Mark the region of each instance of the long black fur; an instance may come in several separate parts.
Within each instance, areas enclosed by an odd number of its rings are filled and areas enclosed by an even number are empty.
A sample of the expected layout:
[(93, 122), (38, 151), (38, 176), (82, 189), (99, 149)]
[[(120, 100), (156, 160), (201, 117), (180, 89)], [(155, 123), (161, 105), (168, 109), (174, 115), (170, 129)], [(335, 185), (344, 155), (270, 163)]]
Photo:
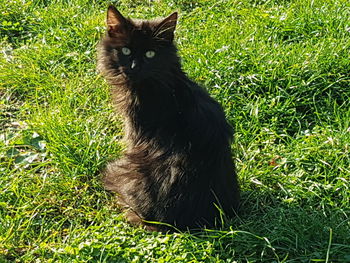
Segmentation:
[[(125, 139), (127, 148), (123, 157), (109, 164), (104, 172), (104, 182), (106, 189), (116, 192), (119, 205), (125, 210), (127, 219), (132, 223), (143, 225), (150, 230), (165, 231), (168, 227), (148, 222), (155, 221), (173, 225), (180, 230), (215, 226), (215, 219), (220, 215), (219, 208), (227, 216), (233, 216), (239, 204), (239, 191), (234, 164), (231, 155), (230, 146), (233, 134), (231, 126), (227, 123), (221, 106), (202, 88), (188, 78), (182, 69), (173, 38), (177, 15), (176, 13), (163, 20), (139, 21), (124, 18), (112, 5), (108, 11), (108, 32), (99, 45), (98, 65), (99, 69), (112, 87), (112, 98), (118, 112), (125, 118)], [(130, 64), (134, 58), (141, 65), (137, 75), (130, 74)], [(149, 49), (156, 51), (156, 55), (150, 61), (141, 56)], [(121, 53), (121, 48), (126, 46), (134, 53), (128, 57)]]

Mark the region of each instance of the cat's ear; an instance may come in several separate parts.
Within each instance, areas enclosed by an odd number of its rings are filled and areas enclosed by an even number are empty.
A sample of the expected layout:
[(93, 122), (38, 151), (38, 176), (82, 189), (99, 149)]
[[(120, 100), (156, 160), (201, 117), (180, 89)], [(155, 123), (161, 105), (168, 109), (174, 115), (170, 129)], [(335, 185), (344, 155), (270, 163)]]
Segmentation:
[(174, 32), (176, 27), (178, 15), (177, 12), (174, 12), (174, 13), (164, 19), (160, 22), (156, 28), (155, 33), (155, 38), (159, 40), (165, 40), (171, 42), (173, 41), (174, 37)]
[(127, 31), (128, 25), (128, 21), (114, 6), (110, 5), (108, 8), (107, 15), (107, 21), (108, 33), (110, 36), (114, 36), (120, 34), (125, 34)]

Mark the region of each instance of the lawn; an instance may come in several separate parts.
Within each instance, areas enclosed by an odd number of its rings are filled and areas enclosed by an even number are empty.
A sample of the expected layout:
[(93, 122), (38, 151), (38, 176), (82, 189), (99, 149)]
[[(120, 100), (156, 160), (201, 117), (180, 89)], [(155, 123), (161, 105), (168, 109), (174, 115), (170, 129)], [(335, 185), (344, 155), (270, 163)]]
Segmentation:
[(236, 163), (242, 192), (242, 204), (237, 218), (223, 220), (220, 226), (197, 233), (160, 234), (129, 226), (115, 205), (113, 195), (103, 189), (100, 172), (108, 161), (119, 157), (124, 146), (120, 141), (123, 133), (121, 120), (114, 114), (110, 101), (109, 87), (96, 70), (96, 46), (105, 29), (106, 0), (9, 0), (0, 2), (0, 262), (350, 262), (350, 2), (346, 0), (254, 0), (231, 1), (203, 0), (198, 1), (182, 0), (149, 1), (133, 0), (111, 1), (127, 16), (138, 18), (151, 18), (168, 15), (176, 10), (181, 14), (175, 37), (184, 68), (190, 77), (205, 86), (213, 97), (219, 101), (235, 131), (232, 153)]

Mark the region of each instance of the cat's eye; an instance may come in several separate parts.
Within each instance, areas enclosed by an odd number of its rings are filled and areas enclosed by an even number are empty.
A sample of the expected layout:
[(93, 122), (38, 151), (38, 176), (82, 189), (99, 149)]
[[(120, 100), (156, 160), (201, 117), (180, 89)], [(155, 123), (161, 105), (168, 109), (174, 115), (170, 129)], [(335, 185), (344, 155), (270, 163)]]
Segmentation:
[(131, 54), (131, 50), (129, 48), (125, 47), (124, 46), (121, 50), (123, 54), (127, 56)]
[(156, 51), (150, 50), (146, 52), (145, 55), (147, 58), (153, 58), (155, 56), (155, 52)]

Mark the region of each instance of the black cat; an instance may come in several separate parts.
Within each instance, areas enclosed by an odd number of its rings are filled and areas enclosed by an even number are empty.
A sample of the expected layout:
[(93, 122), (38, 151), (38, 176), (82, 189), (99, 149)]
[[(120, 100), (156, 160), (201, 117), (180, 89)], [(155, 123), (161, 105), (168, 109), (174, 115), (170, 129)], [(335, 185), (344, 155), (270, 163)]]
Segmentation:
[[(223, 212), (228, 216), (234, 215), (239, 203), (239, 190), (233, 161), (231, 156), (230, 147), (233, 131), (225, 119), (224, 112), (218, 103), (208, 95), (206, 91), (189, 79), (182, 70), (176, 47), (173, 42), (177, 18), (177, 12), (164, 19), (147, 21), (126, 19), (115, 7), (111, 6), (108, 9), (107, 20), (108, 32), (100, 43), (98, 55), (98, 68), (112, 87), (112, 97), (116, 107), (125, 120), (125, 137), (127, 148), (123, 158), (109, 164), (104, 172), (104, 182), (106, 189), (116, 192), (119, 205), (124, 209), (129, 222), (143, 225), (150, 230), (164, 231), (169, 229), (166, 225), (172, 225), (181, 230), (215, 226), (215, 219)], [(161, 222), (166, 224), (157, 224), (153, 222)]]

